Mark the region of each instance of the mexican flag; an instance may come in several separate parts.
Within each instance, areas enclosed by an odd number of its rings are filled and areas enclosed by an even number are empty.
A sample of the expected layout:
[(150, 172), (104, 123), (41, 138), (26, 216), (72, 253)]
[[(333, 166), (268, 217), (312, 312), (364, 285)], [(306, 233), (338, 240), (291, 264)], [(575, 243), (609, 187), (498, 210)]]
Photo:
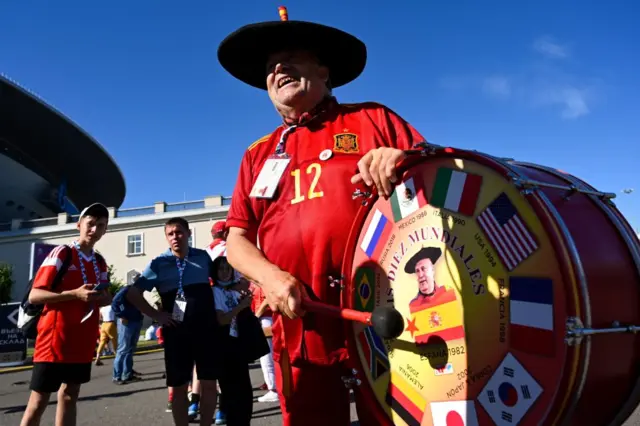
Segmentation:
[(482, 176), (471, 174), (448, 168), (440, 168), (437, 173), (435, 182), (432, 194), (431, 205), (469, 216), (473, 216), (479, 195), (482, 180)]
[(412, 214), (427, 204), (426, 198), (419, 181), (417, 185), (413, 177), (410, 177), (396, 186), (390, 198), (395, 223)]

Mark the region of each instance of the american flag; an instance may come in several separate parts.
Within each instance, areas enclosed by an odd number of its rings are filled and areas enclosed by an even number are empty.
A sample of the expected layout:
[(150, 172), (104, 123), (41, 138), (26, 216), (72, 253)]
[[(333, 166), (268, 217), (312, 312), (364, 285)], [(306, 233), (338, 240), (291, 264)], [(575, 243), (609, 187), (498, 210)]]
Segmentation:
[(497, 252), (504, 265), (511, 271), (532, 254), (537, 249), (538, 245), (533, 235), (528, 229), (525, 223), (518, 213), (516, 209), (507, 196), (503, 191), (477, 218), (478, 224), (489, 239)]

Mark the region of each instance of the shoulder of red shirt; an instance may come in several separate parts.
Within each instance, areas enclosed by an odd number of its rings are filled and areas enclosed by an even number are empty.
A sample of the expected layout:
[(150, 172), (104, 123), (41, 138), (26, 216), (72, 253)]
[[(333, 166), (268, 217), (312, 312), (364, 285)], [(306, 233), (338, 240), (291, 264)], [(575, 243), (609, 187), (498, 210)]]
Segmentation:
[[(347, 114), (365, 112), (363, 113), (371, 114), (383, 112), (398, 115), (388, 107), (380, 103), (372, 101), (363, 101), (365, 102), (353, 103), (336, 103), (336, 105), (341, 114)], [(264, 149), (266, 149), (270, 152), (274, 151), (281, 133), (284, 129), (283, 125), (277, 127), (274, 131), (263, 136), (251, 143), (247, 149), (248, 152), (260, 152)]]

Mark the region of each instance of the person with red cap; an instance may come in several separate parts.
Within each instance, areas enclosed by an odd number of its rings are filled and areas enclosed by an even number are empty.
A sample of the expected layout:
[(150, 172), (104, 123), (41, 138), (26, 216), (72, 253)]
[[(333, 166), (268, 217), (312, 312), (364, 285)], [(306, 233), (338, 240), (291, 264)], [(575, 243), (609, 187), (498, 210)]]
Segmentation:
[[(381, 196), (389, 197), (396, 182), (396, 165), (406, 156), (405, 151), (426, 143), (425, 139), (407, 122), (386, 106), (372, 102), (342, 105), (333, 95), (332, 90), (354, 80), (363, 72), (367, 57), (366, 45), (357, 38), (338, 29), (311, 22), (289, 20), (286, 8), (280, 8), (281, 20), (243, 26), (224, 39), (218, 49), (218, 61), (233, 76), (247, 84), (266, 91), (283, 122), (271, 133), (253, 143), (243, 156), (227, 219), (227, 257), (238, 271), (263, 289), (269, 306), (274, 312), (273, 343), (277, 388), (285, 425), (297, 426), (332, 425), (350, 425), (349, 391), (341, 377), (349, 375), (345, 363), (348, 358), (343, 320), (303, 312), (302, 297), (312, 295), (321, 302), (340, 306), (340, 285), (330, 285), (334, 277), (339, 277), (349, 231), (363, 199), (355, 195), (370, 193), (374, 185)], [(361, 425), (376, 424), (366, 417), (366, 410), (358, 403)]]
[(224, 252), (226, 245), (227, 232), (226, 227), (226, 222), (223, 220), (214, 223), (211, 229), (212, 241), (206, 249), (210, 256), (213, 261), (216, 258)]

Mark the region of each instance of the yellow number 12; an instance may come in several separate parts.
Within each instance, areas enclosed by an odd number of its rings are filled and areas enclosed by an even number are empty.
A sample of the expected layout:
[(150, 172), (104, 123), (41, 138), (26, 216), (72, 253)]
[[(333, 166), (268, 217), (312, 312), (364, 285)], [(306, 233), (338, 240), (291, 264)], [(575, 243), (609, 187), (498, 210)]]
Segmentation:
[[(311, 163), (306, 170), (306, 174), (314, 173), (308, 192), (308, 199), (323, 197), (323, 191), (316, 192), (316, 187), (321, 175), (321, 166), (317, 163)], [(291, 172), (291, 176), (294, 178), (295, 197), (291, 200), (291, 204), (296, 204), (305, 200), (304, 194), (302, 196), (301, 183), (301, 169), (296, 169)]]

